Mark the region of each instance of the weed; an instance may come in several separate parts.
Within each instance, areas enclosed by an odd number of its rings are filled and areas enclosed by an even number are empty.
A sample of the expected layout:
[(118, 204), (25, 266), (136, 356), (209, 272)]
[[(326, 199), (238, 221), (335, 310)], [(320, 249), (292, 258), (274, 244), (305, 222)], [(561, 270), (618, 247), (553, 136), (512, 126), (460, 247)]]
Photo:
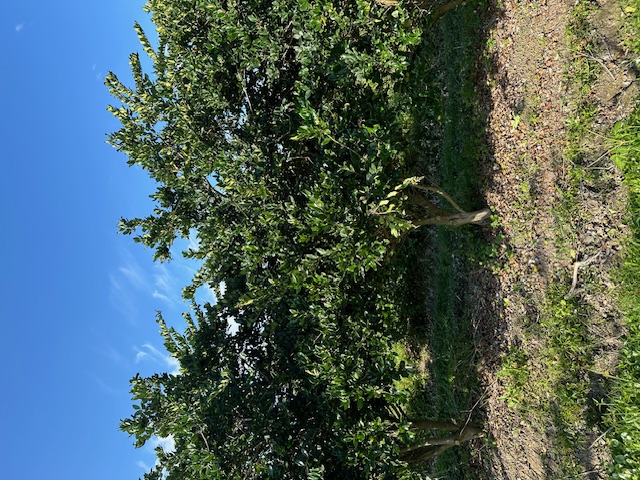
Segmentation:
[[(592, 399), (591, 384), (587, 372), (593, 368), (595, 345), (588, 327), (594, 315), (587, 303), (576, 297), (565, 298), (571, 280), (566, 273), (563, 278), (555, 278), (537, 301), (537, 316), (523, 321), (524, 335), (529, 341), (510, 349), (503, 361), (499, 374), (504, 386), (504, 400), (515, 410), (535, 423), (554, 432), (550, 437), (549, 454), (557, 468), (556, 474), (574, 479), (581, 471), (580, 457), (586, 428), (602, 416), (590, 413), (596, 406)], [(587, 54), (592, 52), (591, 27), (587, 21), (595, 6), (588, 2), (578, 2), (566, 35), (574, 60), (566, 72), (568, 82), (572, 87), (572, 112), (566, 123), (568, 148), (563, 152), (567, 170), (565, 183), (558, 191), (560, 199), (552, 211), (556, 233), (554, 240), (557, 254), (575, 260), (577, 254), (572, 249), (576, 242), (576, 224), (585, 214), (581, 207), (580, 190), (585, 182), (598, 182), (592, 172), (583, 166), (585, 136), (590, 135), (596, 110), (591, 91), (601, 67)], [(529, 198), (535, 196), (535, 190), (525, 173), (517, 190), (519, 203), (526, 205)], [(534, 124), (536, 119), (529, 116), (526, 121)], [(534, 163), (523, 159), (523, 164)], [(523, 225), (523, 236), (527, 225)]]
[[(619, 303), (624, 314), (627, 327), (625, 342), (615, 376), (605, 415), (606, 422), (610, 429), (609, 441), (615, 461), (609, 468), (612, 479), (640, 479), (640, 109), (636, 109), (629, 119), (615, 126), (611, 132), (612, 160), (623, 173), (629, 194), (629, 223), (632, 231), (626, 243), (624, 261), (617, 273), (617, 279), (620, 284)], [(624, 0), (621, 7), (627, 16), (627, 22), (625, 26), (626, 43), (636, 54), (640, 56), (640, 3), (636, 0)]]
[[(617, 479), (640, 479), (640, 243), (640, 110), (636, 110), (626, 122), (618, 125), (612, 131), (613, 152), (612, 159), (624, 174), (624, 180), (629, 189), (629, 200), (631, 236), (627, 241), (625, 259), (618, 273), (618, 279), (622, 287), (619, 298), (628, 329), (607, 411), (606, 420), (612, 431), (610, 442), (615, 461), (610, 469), (611, 477)], [(640, 17), (635, 17), (640, 28)]]
[(531, 375), (528, 366), (528, 357), (527, 353), (524, 349), (516, 347), (512, 347), (502, 361), (502, 366), (497, 375), (505, 384), (505, 390), (503, 398), (511, 408), (520, 407), (524, 406), (526, 397), (528, 393), (527, 385), (529, 384)]
[[(471, 324), (465, 305), (467, 283), (466, 272), (469, 268), (468, 252), (480, 244), (469, 228), (453, 229), (442, 228), (431, 233), (433, 249), (430, 253), (430, 298), (428, 311), (429, 319), (425, 334), (428, 339), (430, 375), (429, 382), (417, 383), (410, 402), (410, 409), (425, 418), (466, 419), (470, 413), (473, 392), (477, 385)], [(443, 53), (430, 59), (440, 70), (440, 88), (444, 92), (438, 109), (442, 126), (437, 167), (438, 182), (443, 189), (454, 193), (457, 201), (465, 208), (477, 208), (478, 179), (476, 174), (478, 158), (485, 151), (483, 123), (474, 113), (478, 102), (474, 72), (483, 50), (479, 42), (481, 16), (472, 9), (483, 7), (470, 3), (446, 14), (432, 30)], [(473, 478), (467, 467), (469, 451), (467, 445), (446, 451), (435, 459), (427, 468), (432, 476), (440, 478)], [(491, 251), (482, 253), (483, 258), (499, 256), (500, 246), (496, 243)]]

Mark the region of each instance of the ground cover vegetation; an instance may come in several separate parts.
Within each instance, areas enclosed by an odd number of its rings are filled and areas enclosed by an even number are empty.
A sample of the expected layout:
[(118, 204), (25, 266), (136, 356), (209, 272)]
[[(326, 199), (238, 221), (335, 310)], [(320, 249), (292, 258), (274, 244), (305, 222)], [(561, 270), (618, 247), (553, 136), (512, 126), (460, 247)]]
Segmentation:
[[(175, 452), (158, 451), (159, 462), (145, 478), (489, 478), (607, 478), (638, 478), (638, 239), (623, 241), (618, 182), (610, 157), (624, 173), (631, 197), (628, 223), (636, 236), (638, 113), (611, 131), (598, 92), (602, 78), (618, 76), (618, 65), (605, 60), (602, 51), (613, 47), (594, 2), (577, 2), (567, 16), (554, 2), (534, 3), (456, 2), (434, 7), (393, 2), (296, 2), (284, 1), (196, 2), (151, 0), (147, 5), (160, 39), (156, 48), (136, 26), (154, 71), (143, 73), (138, 55), (130, 57), (135, 86), (130, 90), (111, 73), (106, 83), (120, 104), (110, 108), (123, 124), (109, 141), (158, 182), (153, 216), (121, 221), (122, 231), (155, 250), (157, 260), (169, 260), (175, 238), (197, 235), (198, 247), (183, 253), (203, 264), (184, 296), (194, 302), (183, 333), (170, 328), (158, 317), (167, 348), (180, 362), (181, 374), (132, 379), (135, 413), (120, 426), (141, 445), (154, 436), (175, 438)], [(217, 303), (198, 305), (193, 300), (196, 289), (207, 284), (216, 291)], [(559, 77), (567, 103), (554, 110), (549, 92)], [(637, 20), (636, 4), (621, 5), (626, 20)], [(627, 35), (628, 48), (637, 49), (637, 32)], [(493, 35), (496, 18), (502, 18), (505, 32)], [(619, 362), (620, 330), (627, 331)], [(526, 79), (509, 79), (510, 67)], [(495, 201), (494, 215), (482, 207)], [(483, 231), (464, 223), (488, 224)], [(504, 59), (503, 50), (521, 55)]]
[[(618, 280), (621, 285), (620, 304), (625, 316), (627, 331), (619, 365), (615, 371), (612, 392), (608, 405), (606, 421), (612, 432), (610, 442), (614, 460), (610, 470), (612, 478), (621, 479), (640, 478), (640, 261), (640, 110), (636, 109), (630, 117), (613, 128), (611, 136), (612, 159), (623, 173), (629, 196), (629, 216), (628, 220), (631, 230), (627, 240), (624, 261), (618, 272)], [(630, 1), (621, 4), (628, 20), (626, 27), (626, 44), (636, 55), (640, 55), (640, 2)]]
[[(593, 15), (598, 7), (590, 2), (577, 2), (570, 11), (566, 31), (568, 60), (563, 73), (569, 105), (563, 132), (564, 140), (563, 150), (554, 163), (563, 162), (563, 172), (558, 179), (562, 189), (549, 207), (552, 238), (551, 256), (559, 263), (569, 259), (571, 263), (565, 270), (540, 264), (540, 268), (550, 268), (554, 279), (538, 291), (526, 293), (532, 311), (520, 323), (524, 341), (511, 346), (502, 360), (502, 367), (498, 373), (505, 386), (504, 399), (518, 415), (532, 425), (532, 430), (545, 434), (547, 438), (541, 467), (548, 477), (576, 478), (584, 474), (600, 477), (605, 469), (607, 453), (595, 454), (591, 452), (605, 430), (597, 403), (602, 401), (602, 392), (608, 387), (597, 375), (596, 358), (604, 340), (593, 326), (608, 320), (599, 317), (604, 313), (594, 307), (596, 292), (603, 293), (608, 289), (588, 269), (590, 260), (595, 260), (596, 242), (584, 242), (581, 238), (581, 230), (591, 228), (586, 206), (592, 199), (585, 193), (592, 189), (599, 192), (611, 189), (606, 172), (591, 169), (594, 164), (587, 138), (592, 136), (597, 107), (593, 86), (603, 70), (597, 60), (598, 54), (591, 32)], [(538, 194), (526, 180), (521, 186), (521, 194), (525, 203), (533, 200)], [(535, 177), (535, 166), (525, 161), (525, 168), (532, 169), (531, 179)], [(576, 289), (579, 270), (582, 277), (582, 288)]]
[[(637, 419), (638, 399), (632, 391), (638, 377), (628, 360), (637, 340), (633, 307), (638, 293), (631, 294), (636, 280), (631, 272), (638, 256), (626, 225), (635, 225), (632, 187), (629, 218), (625, 218), (626, 190), (622, 185), (619, 167), (633, 163), (634, 116), (610, 130), (614, 121), (627, 116), (632, 104), (636, 72), (631, 45), (637, 41), (637, 32), (620, 37), (621, 23), (632, 19), (636, 6), (614, 2), (575, 2), (566, 20), (567, 62), (562, 73), (566, 91), (562, 150), (554, 163), (556, 186), (549, 208), (551, 221), (543, 252), (547, 258), (532, 264), (532, 278), (542, 269), (542, 285), (533, 290), (525, 281), (505, 299), (505, 307), (499, 315), (516, 317), (507, 328), (515, 332), (499, 362), (498, 383), (512, 419), (512, 441), (500, 440), (506, 447), (516, 448), (524, 437), (530, 449), (525, 462), (509, 461), (525, 468), (522, 478), (637, 478)], [(526, 173), (516, 195), (525, 203), (543, 203), (539, 166), (523, 157), (521, 167)], [(538, 95), (525, 98), (522, 115), (514, 116), (514, 122), (525, 122), (529, 130), (537, 133), (545, 114)], [(527, 235), (516, 227), (525, 215), (515, 215), (503, 223), (515, 252), (522, 249), (518, 237)], [(628, 185), (633, 184), (633, 168), (622, 167)], [(509, 260), (499, 268), (508, 276), (514, 262)], [(541, 41), (548, 42), (548, 36), (542, 35)], [(536, 142), (532, 134), (527, 142)]]
[(625, 260), (619, 271), (619, 277), (622, 288), (620, 295), (620, 301), (628, 329), (619, 364), (613, 377), (613, 391), (607, 406), (606, 423), (612, 431), (610, 442), (614, 459), (611, 469), (613, 478), (627, 479), (640, 478), (640, 310), (640, 266), (638, 262), (640, 255), (639, 207), (640, 157), (640, 121), (637, 110), (630, 119), (616, 128), (613, 133), (615, 144), (614, 159), (624, 173), (630, 196), (630, 222), (632, 233), (627, 242)]

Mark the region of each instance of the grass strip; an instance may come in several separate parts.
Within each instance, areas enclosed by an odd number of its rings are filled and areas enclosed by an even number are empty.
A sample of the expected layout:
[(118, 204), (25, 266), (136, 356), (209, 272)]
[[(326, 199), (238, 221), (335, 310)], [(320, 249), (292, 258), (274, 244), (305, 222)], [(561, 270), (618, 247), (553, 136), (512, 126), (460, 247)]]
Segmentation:
[[(640, 479), (640, 109), (636, 109), (632, 116), (625, 122), (613, 128), (612, 137), (615, 146), (612, 155), (612, 159), (624, 174), (624, 182), (629, 190), (629, 219), (631, 230), (625, 249), (624, 261), (618, 273), (621, 288), (619, 300), (628, 330), (625, 337), (625, 344), (620, 356), (620, 360), (614, 380), (614, 387), (610, 397), (606, 419), (611, 430), (609, 437), (614, 460), (610, 473), (612, 479)], [(640, 31), (640, 16), (635, 18)]]
[[(478, 190), (477, 164), (484, 141), (484, 125), (477, 115), (478, 96), (474, 74), (481, 46), (481, 25), (483, 2), (471, 2), (446, 14), (439, 22), (439, 32), (442, 49), (441, 67), (442, 109), (442, 147), (438, 174), (441, 187), (452, 194), (465, 210), (484, 206), (474, 204)], [(438, 228), (435, 233), (434, 269), (437, 273), (434, 285), (433, 322), (430, 335), (434, 396), (434, 408), (439, 418), (466, 418), (471, 407), (472, 391), (476, 382), (470, 320), (465, 303), (466, 298), (468, 259), (478, 245), (473, 240), (478, 227), (467, 226), (459, 229)], [(461, 479), (474, 477), (469, 468), (469, 451), (467, 445), (449, 450), (434, 460), (432, 475), (441, 478)]]
[[(623, 173), (629, 196), (629, 215), (628, 220), (631, 232), (625, 246), (624, 261), (618, 272), (618, 281), (620, 285), (619, 302), (627, 327), (624, 344), (609, 400), (606, 418), (610, 430), (609, 441), (614, 459), (609, 472), (612, 479), (640, 479), (640, 107), (637, 106), (634, 112), (627, 120), (616, 125), (611, 131), (612, 151), (611, 158)], [(640, 56), (640, 0), (622, 0), (621, 9), (626, 16), (625, 41), (628, 48)]]

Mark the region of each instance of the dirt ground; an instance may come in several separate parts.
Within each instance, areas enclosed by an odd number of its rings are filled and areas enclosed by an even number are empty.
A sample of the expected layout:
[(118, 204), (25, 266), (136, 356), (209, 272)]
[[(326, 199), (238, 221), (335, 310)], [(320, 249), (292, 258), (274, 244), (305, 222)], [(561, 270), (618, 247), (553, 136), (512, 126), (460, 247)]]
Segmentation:
[[(560, 221), (557, 213), (563, 192), (568, 188), (571, 159), (567, 157), (569, 120), (578, 108), (571, 68), (575, 53), (567, 44), (567, 30), (575, 3), (562, 0), (518, 1), (504, 0), (489, 13), (486, 23), (489, 41), (488, 61), (482, 68), (483, 95), (490, 155), (482, 172), (486, 204), (495, 209), (504, 237), (504, 252), (511, 252), (499, 273), (476, 272), (471, 284), (476, 285), (473, 297), (477, 349), (484, 360), (480, 368), (484, 393), (480, 402), (493, 448), (479, 448), (476, 461), (485, 478), (501, 480), (556, 479), (557, 461), (551, 448), (555, 434), (553, 422), (544, 423), (507, 405), (504, 395), (504, 380), (497, 375), (503, 357), (513, 346), (524, 347), (535, 359), (535, 352), (543, 346), (524, 333), (524, 325), (539, 321), (548, 288), (559, 285), (570, 295), (579, 295), (590, 307), (593, 317), (589, 333), (597, 340), (596, 365), (603, 370), (615, 366), (620, 334), (620, 317), (612, 300), (614, 285), (608, 273), (618, 258), (625, 205), (625, 196), (620, 177), (609, 159), (606, 144), (598, 136), (630, 112), (632, 101), (638, 94), (635, 78), (620, 40), (621, 10), (616, 0), (600, 0), (588, 18), (590, 39), (596, 48), (592, 59), (602, 68), (588, 96), (596, 110), (592, 129), (583, 144), (587, 153), (583, 163), (590, 169), (598, 169), (602, 174), (597, 185), (586, 181), (578, 186), (577, 214)], [(581, 434), (584, 441), (577, 454), (585, 479), (607, 478), (601, 467), (609, 455), (600, 431), (586, 426)], [(572, 276), (577, 261), (586, 261), (577, 271), (572, 289)], [(601, 288), (586, 289), (586, 281), (597, 281)], [(560, 231), (569, 244), (556, 241)]]

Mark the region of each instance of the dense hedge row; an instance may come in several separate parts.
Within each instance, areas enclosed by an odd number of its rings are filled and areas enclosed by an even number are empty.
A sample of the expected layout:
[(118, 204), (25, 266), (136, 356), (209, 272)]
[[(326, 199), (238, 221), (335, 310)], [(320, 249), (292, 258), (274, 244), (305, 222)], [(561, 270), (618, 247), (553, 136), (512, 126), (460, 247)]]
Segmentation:
[(153, 63), (153, 72), (144, 73), (137, 53), (130, 56), (135, 88), (128, 88), (111, 73), (105, 82), (119, 104), (110, 108), (123, 127), (110, 136), (110, 143), (128, 156), (130, 165), (141, 165), (158, 184), (152, 216), (121, 221), (122, 231), (155, 250), (157, 259), (168, 259), (174, 239), (196, 233), (199, 247), (184, 253), (203, 264), (184, 296), (191, 299), (199, 286), (212, 285), (219, 299), (215, 305), (194, 306), (183, 335), (167, 327), (159, 317), (167, 349), (180, 361), (181, 375), (160, 375), (132, 380), (136, 412), (120, 426), (142, 445), (152, 436), (173, 437), (177, 449), (171, 452), (158, 451), (159, 462), (145, 478), (221, 478), (410, 478), (412, 474), (400, 457), (400, 446), (412, 441), (411, 425), (388, 414), (406, 400), (395, 382), (407, 372), (390, 347), (402, 331), (394, 298), (394, 264), (389, 261), (395, 239), (415, 227), (415, 204), (430, 213), (427, 200), (411, 190), (421, 179), (408, 177), (411, 167), (404, 154), (409, 106), (399, 96), (412, 53), (421, 40), (418, 16), (398, 6), (389, 9), (369, 0), (211, 0), (150, 0), (147, 5), (160, 40), (155, 49), (137, 24), (141, 44)]

